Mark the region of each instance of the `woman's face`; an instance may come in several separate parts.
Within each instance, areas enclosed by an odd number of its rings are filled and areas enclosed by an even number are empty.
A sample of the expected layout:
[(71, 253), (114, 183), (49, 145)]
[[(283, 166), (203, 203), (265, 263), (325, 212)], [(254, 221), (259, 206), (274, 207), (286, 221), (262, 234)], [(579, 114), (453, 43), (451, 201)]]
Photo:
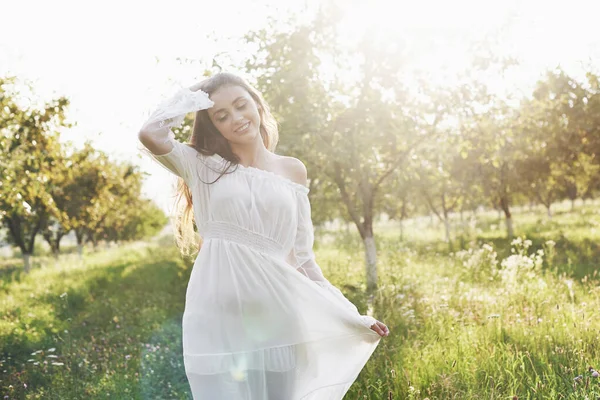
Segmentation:
[(234, 143), (246, 143), (254, 140), (259, 135), (260, 117), (256, 103), (245, 89), (236, 85), (227, 85), (218, 89), (210, 95), (210, 99), (214, 102), (214, 106), (208, 109), (208, 114), (210, 119), (214, 125), (227, 140)]

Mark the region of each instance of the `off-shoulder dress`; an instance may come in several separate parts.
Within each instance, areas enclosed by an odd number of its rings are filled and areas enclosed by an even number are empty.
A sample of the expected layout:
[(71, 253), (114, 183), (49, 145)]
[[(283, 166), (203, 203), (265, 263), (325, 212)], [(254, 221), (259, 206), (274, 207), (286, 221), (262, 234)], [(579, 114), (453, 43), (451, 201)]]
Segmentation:
[(139, 146), (144, 153), (184, 180), (191, 190), (195, 221), (203, 242), (195, 261), (187, 287), (184, 313), (182, 317), (184, 365), (194, 400), (341, 400), (378, 345), (380, 336), (369, 328), (376, 321), (372, 317), (360, 314), (355, 306), (323, 276), (313, 251), (314, 239), (308, 188), (272, 171), (238, 165), (211, 185), (228, 164), (219, 154), (203, 155), (190, 146), (175, 140), (170, 128), (180, 125), (187, 113), (207, 108), (213, 104), (205, 93), (182, 89), (172, 98), (162, 103), (146, 122), (143, 129), (171, 143), (172, 151), (158, 156)]

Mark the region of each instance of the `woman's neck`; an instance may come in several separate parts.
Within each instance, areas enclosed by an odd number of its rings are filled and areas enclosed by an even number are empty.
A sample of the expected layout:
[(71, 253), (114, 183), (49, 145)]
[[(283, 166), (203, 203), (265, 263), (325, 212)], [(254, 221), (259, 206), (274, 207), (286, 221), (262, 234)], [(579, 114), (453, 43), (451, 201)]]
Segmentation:
[(259, 136), (259, 140), (255, 142), (244, 145), (233, 145), (231, 146), (233, 153), (237, 155), (240, 161), (240, 164), (246, 167), (251, 167), (262, 168), (268, 165), (272, 160), (272, 153), (265, 147), (261, 137)]

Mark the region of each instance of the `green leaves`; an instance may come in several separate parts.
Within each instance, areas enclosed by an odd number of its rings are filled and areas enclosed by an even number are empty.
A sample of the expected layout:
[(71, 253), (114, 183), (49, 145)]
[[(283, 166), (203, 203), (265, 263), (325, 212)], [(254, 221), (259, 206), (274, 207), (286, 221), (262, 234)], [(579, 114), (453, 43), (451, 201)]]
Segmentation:
[(2, 131), (0, 138), (0, 169), (2, 173), (0, 179), (3, 183), (0, 187), (0, 222), (8, 228), (14, 242), (21, 250), (23, 254), (32, 254), (36, 234), (52, 215), (60, 215), (51, 193), (54, 177), (60, 176), (60, 163), (56, 163), (62, 156), (58, 131), (61, 127), (66, 127), (64, 115), (69, 100), (61, 98), (45, 104), (42, 109), (21, 109), (16, 103), (15, 78), (0, 79), (0, 116)]
[(8, 230), (10, 241), (21, 249), (22, 254), (32, 254), (36, 236), (39, 232), (48, 241), (54, 251), (58, 252), (61, 238), (71, 230), (75, 230), (80, 244), (88, 238), (95, 241), (101, 238), (109, 240), (131, 240), (155, 233), (167, 222), (163, 212), (147, 200), (141, 198), (142, 173), (132, 165), (111, 162), (106, 154), (96, 150), (88, 141), (81, 150), (74, 150), (59, 143), (59, 130), (72, 127), (65, 121), (69, 100), (63, 97), (51, 100), (41, 108), (23, 108), (18, 105), (18, 92), (15, 78), (0, 78), (0, 224)]

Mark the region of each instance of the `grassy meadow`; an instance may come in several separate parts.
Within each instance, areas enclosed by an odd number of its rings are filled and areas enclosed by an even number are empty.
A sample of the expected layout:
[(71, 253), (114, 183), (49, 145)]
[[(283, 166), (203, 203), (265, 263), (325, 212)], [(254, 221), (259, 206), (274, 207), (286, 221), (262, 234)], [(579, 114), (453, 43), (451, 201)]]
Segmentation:
[[(318, 232), (316, 252), (317, 260), (332, 283), (336, 284), (364, 313), (368, 311), (391, 328), (390, 336), (384, 339), (345, 398), (349, 399), (600, 399), (600, 380), (589, 368), (600, 368), (600, 291), (598, 269), (600, 262), (600, 206), (590, 203), (571, 209), (570, 204), (556, 204), (551, 220), (541, 208), (514, 210), (515, 241), (506, 240), (503, 220), (494, 212), (455, 216), (453, 245), (443, 242), (443, 226), (429, 218), (405, 221), (402, 241), (397, 221), (380, 222), (376, 227), (380, 287), (370, 299), (365, 295), (364, 254), (359, 237), (354, 231)], [(135, 243), (85, 254), (83, 261), (74, 254), (66, 254), (57, 259), (37, 256), (31, 274), (21, 274), (18, 259), (0, 260), (0, 392), (5, 399), (191, 399), (183, 367), (180, 324), (191, 260), (182, 260), (168, 237), (148, 243)]]

